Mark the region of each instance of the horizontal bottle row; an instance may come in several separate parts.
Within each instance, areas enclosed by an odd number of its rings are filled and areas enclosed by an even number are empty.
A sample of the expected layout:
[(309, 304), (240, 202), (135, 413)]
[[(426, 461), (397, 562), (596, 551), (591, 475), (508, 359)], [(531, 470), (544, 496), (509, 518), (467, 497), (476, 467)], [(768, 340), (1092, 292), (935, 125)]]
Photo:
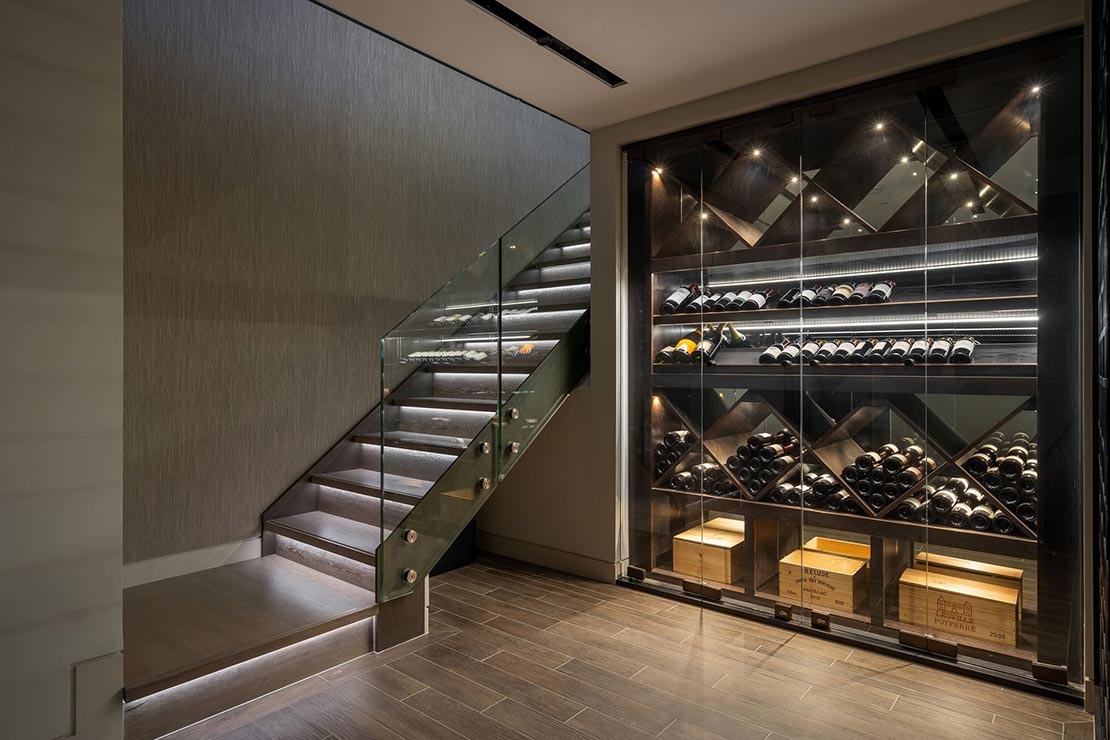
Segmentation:
[[(494, 321), (499, 316), (495, 306), (490, 306), (479, 312), (467, 313), (444, 314), (432, 320), (431, 325), (445, 327), (464, 326), (479, 323)], [(530, 314), (539, 311), (537, 306), (516, 308), (505, 308), (500, 311), (500, 316), (509, 316)]]
[(682, 337), (676, 344), (664, 348), (655, 355), (654, 362), (658, 364), (690, 364), (713, 365), (720, 350), (725, 349), (747, 348), (752, 346), (748, 337), (735, 329), (731, 323), (710, 324), (694, 329)]
[[(481, 363), (492, 357), (494, 353), (478, 350), (471, 350), (457, 349), (455, 350), (436, 350), (411, 352), (401, 359), (401, 363), (454, 364)], [(502, 358), (511, 359), (532, 355), (538, 349), (534, 343), (524, 343), (507, 346), (501, 352)]]
[(889, 279), (875, 282), (844, 283), (823, 285), (817, 284), (806, 287), (792, 287), (781, 293), (776, 289), (739, 290), (717, 291), (694, 284), (678, 288), (668, 295), (660, 308), (660, 313), (665, 314), (758, 310), (770, 307), (782, 308), (831, 306), (868, 303), (875, 304), (889, 301), (894, 290), (895, 282)]
[(917, 364), (940, 363), (967, 364), (972, 362), (978, 341), (972, 337), (965, 336), (957, 339), (951, 337), (886, 339), (878, 338), (818, 339), (801, 340), (785, 339), (768, 347), (759, 357), (759, 364), (780, 364), (786, 366), (801, 363), (816, 365), (823, 363), (903, 364), (910, 367)]

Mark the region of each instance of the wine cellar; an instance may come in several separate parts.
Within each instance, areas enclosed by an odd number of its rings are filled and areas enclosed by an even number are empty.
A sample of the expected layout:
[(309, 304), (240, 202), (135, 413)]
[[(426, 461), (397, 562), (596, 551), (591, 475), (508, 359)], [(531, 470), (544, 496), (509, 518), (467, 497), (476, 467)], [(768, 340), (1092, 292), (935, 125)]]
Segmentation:
[(1079, 412), (1081, 188), (1081, 38), (1066, 32), (625, 147), (627, 190), (630, 469), (625, 521), (628, 566), (621, 582), (882, 649), (1014, 685), (1075, 697), (1082, 677), (1082, 432)]

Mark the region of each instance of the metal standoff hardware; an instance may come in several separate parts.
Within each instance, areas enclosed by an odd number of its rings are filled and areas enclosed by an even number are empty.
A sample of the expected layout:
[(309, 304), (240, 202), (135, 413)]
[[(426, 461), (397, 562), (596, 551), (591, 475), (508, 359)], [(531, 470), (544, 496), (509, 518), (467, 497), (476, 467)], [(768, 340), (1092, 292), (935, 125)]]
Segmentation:
[(521, 446), (519, 442), (513, 441), (508, 446), (508, 450), (512, 455), (520, 452)]
[(483, 490), (489, 490), (492, 485), (492, 480), (487, 477), (483, 477), (478, 480), (479, 487)]
[(512, 408), (507, 411), (508, 418), (514, 420), (519, 419), (520, 415), (520, 410), (516, 408)]
[(479, 450), (481, 454), (490, 454), (492, 450), (492, 445), (488, 441), (480, 443)]
[(403, 573), (403, 577), (406, 583), (412, 584), (416, 582), (418, 575), (416, 571), (412, 569), (405, 569)]
[(404, 538), (405, 542), (411, 544), (416, 542), (418, 536), (416, 531), (413, 529), (409, 529), (404, 532)]

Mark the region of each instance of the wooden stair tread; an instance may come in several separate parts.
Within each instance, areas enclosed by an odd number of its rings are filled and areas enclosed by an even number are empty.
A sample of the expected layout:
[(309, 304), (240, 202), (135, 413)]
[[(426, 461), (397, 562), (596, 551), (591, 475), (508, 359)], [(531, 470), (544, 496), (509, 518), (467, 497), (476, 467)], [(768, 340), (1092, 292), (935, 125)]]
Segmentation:
[(272, 555), (123, 589), (125, 700), (131, 701), (373, 615), (376, 610), (374, 594), (277, 555)]
[(320, 511), (310, 511), (303, 513), (269, 520), (264, 523), (266, 531), (274, 532), (367, 564), (373, 565), (375, 561), (375, 552), (383, 537), (383, 531), (378, 527)]
[[(387, 431), (384, 436), (384, 445), (391, 447), (448, 454), (459, 454), (465, 451), (469, 445), (470, 440), (464, 437), (450, 436), (408, 431)], [(383, 441), (383, 437), (380, 433), (356, 434), (354, 440), (364, 444), (380, 445)]]
[(539, 281), (518, 284), (513, 283), (508, 286), (507, 290), (516, 291), (550, 288), (565, 287), (590, 286), (590, 276), (584, 276), (557, 280)]
[(379, 471), (360, 468), (329, 472), (312, 475), (312, 482), (353, 492), (382, 497), (388, 500), (414, 505), (431, 489), (433, 482), (425, 480), (387, 473), (384, 477), (385, 491), (381, 491), (382, 477)]

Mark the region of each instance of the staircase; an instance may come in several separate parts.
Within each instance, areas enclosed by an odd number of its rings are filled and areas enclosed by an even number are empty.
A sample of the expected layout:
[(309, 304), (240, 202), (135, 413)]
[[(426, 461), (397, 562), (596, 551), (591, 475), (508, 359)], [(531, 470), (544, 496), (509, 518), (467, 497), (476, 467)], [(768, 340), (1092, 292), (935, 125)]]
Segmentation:
[(590, 267), (589, 170), (587, 165), (380, 340), (381, 402), (322, 457), (263, 514), (262, 557), (124, 590), (126, 734), (129, 740), (153, 738), (356, 657), (414, 638), (426, 632), (426, 577), (588, 370)]

